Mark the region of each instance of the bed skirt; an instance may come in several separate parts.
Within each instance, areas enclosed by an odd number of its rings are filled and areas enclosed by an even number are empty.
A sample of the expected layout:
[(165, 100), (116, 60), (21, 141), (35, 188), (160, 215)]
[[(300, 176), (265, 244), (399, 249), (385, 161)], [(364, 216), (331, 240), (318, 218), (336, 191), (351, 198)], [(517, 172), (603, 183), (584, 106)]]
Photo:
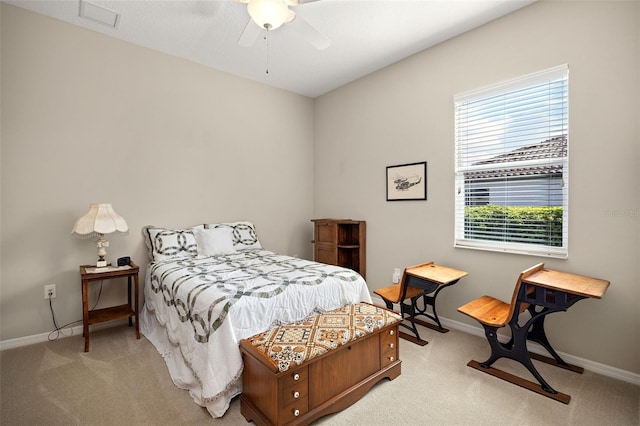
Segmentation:
[(232, 399), (242, 393), (242, 383), (241, 376), (231, 383), (223, 394), (215, 400), (211, 401), (202, 401), (201, 397), (202, 393), (202, 387), (181, 355), (180, 348), (169, 340), (165, 328), (158, 323), (153, 313), (144, 304), (140, 317), (140, 331), (154, 346), (162, 356), (166, 364), (173, 382), (177, 387), (188, 391), (196, 404), (206, 408), (209, 413), (215, 418), (222, 417), (227, 410)]

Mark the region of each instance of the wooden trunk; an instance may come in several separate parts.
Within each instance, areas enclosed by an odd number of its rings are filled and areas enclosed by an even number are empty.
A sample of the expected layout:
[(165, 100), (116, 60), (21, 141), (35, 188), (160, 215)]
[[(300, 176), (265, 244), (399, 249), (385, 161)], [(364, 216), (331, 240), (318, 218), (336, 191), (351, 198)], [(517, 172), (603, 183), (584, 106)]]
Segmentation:
[(246, 419), (260, 425), (301, 425), (308, 424), (325, 415), (345, 409), (365, 395), (371, 387), (384, 378), (394, 379), (401, 374), (401, 362), (398, 358), (398, 323), (377, 330), (370, 334), (282, 372), (277, 371), (264, 354), (245, 341), (240, 342), (244, 362), (243, 381), (243, 392), (241, 396), (241, 412)]

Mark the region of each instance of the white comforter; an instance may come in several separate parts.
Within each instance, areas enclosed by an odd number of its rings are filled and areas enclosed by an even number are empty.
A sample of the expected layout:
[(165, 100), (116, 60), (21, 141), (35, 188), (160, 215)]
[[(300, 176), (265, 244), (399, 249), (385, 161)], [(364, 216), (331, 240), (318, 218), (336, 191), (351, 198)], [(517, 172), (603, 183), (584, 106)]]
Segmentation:
[(189, 390), (196, 403), (206, 407), (214, 417), (221, 417), (227, 409), (231, 399), (241, 392), (242, 361), (238, 346), (240, 340), (279, 324), (299, 320), (314, 312), (328, 311), (349, 303), (372, 302), (366, 283), (360, 275), (348, 269), (308, 261), (261, 250), (248, 250), (232, 254), (202, 258), (190, 258), (152, 263), (148, 266), (145, 282), (145, 302), (141, 324), (142, 332), (164, 356), (175, 384)]

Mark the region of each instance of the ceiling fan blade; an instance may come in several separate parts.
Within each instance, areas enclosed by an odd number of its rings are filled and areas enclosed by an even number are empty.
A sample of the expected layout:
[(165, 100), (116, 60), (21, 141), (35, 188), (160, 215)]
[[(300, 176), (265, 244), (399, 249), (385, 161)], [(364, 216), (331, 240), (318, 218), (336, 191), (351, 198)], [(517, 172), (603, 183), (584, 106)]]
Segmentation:
[(238, 45), (245, 47), (249, 47), (253, 46), (259, 37), (263, 30), (259, 26), (255, 24), (251, 18), (249, 20), (243, 31), (243, 32), (238, 40)]
[(332, 41), (326, 36), (318, 31), (305, 20), (296, 14), (296, 17), (287, 25), (299, 34), (308, 42), (319, 50), (323, 50), (329, 47)]
[(298, 5), (314, 2), (318, 1), (320, 0), (298, 0)]

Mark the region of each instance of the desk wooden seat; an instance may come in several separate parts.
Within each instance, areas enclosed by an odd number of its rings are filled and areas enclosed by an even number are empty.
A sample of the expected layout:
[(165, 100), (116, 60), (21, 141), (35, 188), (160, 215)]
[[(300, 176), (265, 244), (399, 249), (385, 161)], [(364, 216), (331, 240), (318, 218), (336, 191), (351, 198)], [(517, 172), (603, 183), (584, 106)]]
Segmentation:
[[(544, 264), (540, 263), (520, 273), (516, 283), (510, 304), (486, 295), (472, 301), (458, 308), (458, 311), (475, 319), (482, 325), (491, 348), (491, 356), (482, 363), (472, 360), (467, 365), (478, 370), (518, 385), (566, 404), (570, 402), (570, 396), (556, 391), (545, 381), (532, 363), (532, 358), (544, 362), (579, 373), (583, 372), (583, 368), (567, 364), (553, 349), (546, 336), (544, 329), (544, 318), (550, 313), (564, 311), (578, 301), (588, 297), (601, 298), (609, 284), (608, 281), (544, 269)], [(536, 379), (538, 383), (532, 382), (490, 366), (501, 357), (509, 358), (521, 363)], [(551, 354), (553, 358), (529, 353), (526, 345), (527, 339), (539, 343)], [(507, 343), (501, 343), (498, 339), (497, 330), (506, 326), (510, 327), (511, 337)], [(519, 323), (520, 316), (526, 309), (532, 317), (523, 324)]]
[[(484, 325), (501, 328), (505, 326), (512, 318), (516, 308), (517, 297), (522, 285), (523, 279), (543, 269), (544, 264), (540, 263), (520, 273), (513, 292), (511, 303), (507, 303), (493, 297), (485, 295), (466, 304), (458, 308), (458, 311), (471, 317), (478, 321)], [(523, 302), (518, 308), (518, 313), (524, 312), (529, 305)]]
[(484, 324), (497, 327), (502, 327), (507, 323), (512, 311), (512, 305), (511, 305), (493, 297), (485, 295), (466, 304), (457, 310), (475, 319), (481, 323)]
[(422, 295), (423, 291), (422, 289), (411, 287), (407, 287), (403, 279), (402, 282), (397, 284), (386, 287), (382, 289), (375, 290), (374, 293), (380, 296), (383, 300), (391, 302), (393, 304), (398, 303), (406, 299), (411, 299), (418, 296)]

